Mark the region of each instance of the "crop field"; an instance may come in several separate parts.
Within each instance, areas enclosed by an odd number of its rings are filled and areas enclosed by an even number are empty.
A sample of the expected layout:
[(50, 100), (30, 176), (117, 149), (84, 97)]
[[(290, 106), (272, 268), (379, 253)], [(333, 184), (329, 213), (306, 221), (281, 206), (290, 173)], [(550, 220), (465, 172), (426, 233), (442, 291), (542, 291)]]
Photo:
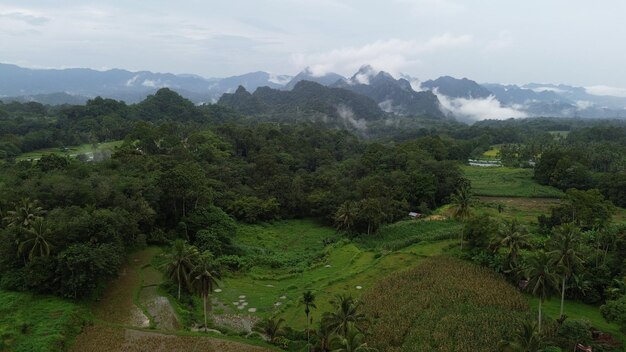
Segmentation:
[(559, 198), (564, 194), (559, 190), (549, 186), (540, 185), (533, 180), (533, 169), (500, 167), (498, 168), (491, 168), (471, 166), (463, 166), (462, 169), (466, 178), (470, 179), (474, 194), (482, 196), (490, 196), (540, 198)]
[[(426, 257), (442, 253), (454, 242), (443, 238), (456, 238), (459, 227), (455, 222), (449, 221), (433, 224), (423, 221), (407, 221), (392, 225), (391, 229), (382, 228), (376, 240), (357, 242), (341, 241), (325, 246), (322, 240), (335, 237), (334, 230), (320, 225), (310, 220), (291, 220), (265, 227), (242, 225), (237, 238), (238, 243), (256, 243), (259, 251), (264, 251), (269, 256), (277, 255), (285, 258), (290, 266), (274, 269), (269, 266), (255, 266), (248, 272), (227, 277), (221, 281), (220, 292), (214, 293), (217, 314), (248, 316), (252, 319), (278, 315), (286, 320), (286, 325), (296, 328), (303, 328), (307, 322), (299, 299), (304, 291), (309, 290), (315, 292), (317, 308), (311, 314), (316, 323), (323, 312), (331, 309), (330, 300), (337, 294), (345, 293), (358, 297), (384, 276), (412, 266)], [(393, 244), (393, 250), (385, 249), (385, 244)]]
[(26, 352), (45, 351), (64, 351), (67, 345), (80, 330), (87, 316), (85, 308), (80, 305), (54, 297), (39, 296), (27, 293), (0, 291), (0, 351)]
[(98, 143), (95, 147), (91, 144), (85, 144), (63, 148), (51, 148), (41, 149), (22, 154), (16, 157), (16, 161), (36, 160), (40, 159), (44, 155), (53, 154), (70, 157), (76, 157), (81, 154), (92, 156), (95, 151), (112, 151), (118, 146), (122, 145), (123, 141), (113, 141), (109, 142)]
[(494, 351), (499, 340), (509, 335), (529, 313), (529, 308), (524, 296), (501, 278), (489, 270), (454, 258), (443, 256), (436, 256), (424, 260), (411, 269), (390, 276), (382, 280), (363, 295), (364, 311), (370, 319), (370, 332), (368, 344), (386, 352), (403, 351)]

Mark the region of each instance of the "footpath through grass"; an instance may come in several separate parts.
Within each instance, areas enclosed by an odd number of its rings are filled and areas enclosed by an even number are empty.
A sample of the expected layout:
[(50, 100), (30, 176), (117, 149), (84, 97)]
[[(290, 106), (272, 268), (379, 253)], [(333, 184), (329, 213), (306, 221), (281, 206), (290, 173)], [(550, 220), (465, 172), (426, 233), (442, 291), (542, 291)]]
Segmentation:
[(466, 178), (470, 179), (473, 193), (480, 196), (524, 197), (533, 198), (559, 198), (563, 196), (563, 192), (553, 187), (541, 185), (537, 183), (533, 180), (533, 169), (500, 167), (491, 167), (463, 166), (462, 169)]
[(88, 317), (87, 309), (80, 305), (56, 297), (35, 295), (28, 293), (0, 291), (0, 351), (27, 352), (50, 351), (64, 351), (75, 336), (79, 333), (85, 321)]

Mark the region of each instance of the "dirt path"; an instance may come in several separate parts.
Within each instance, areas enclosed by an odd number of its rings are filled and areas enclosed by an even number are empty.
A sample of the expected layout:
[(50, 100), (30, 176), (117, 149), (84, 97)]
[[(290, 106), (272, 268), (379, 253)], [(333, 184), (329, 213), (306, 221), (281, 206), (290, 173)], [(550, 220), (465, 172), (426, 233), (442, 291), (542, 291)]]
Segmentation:
[[(269, 351), (263, 348), (230, 341), (198, 336), (182, 336), (175, 334), (180, 330), (181, 326), (174, 310), (167, 297), (161, 295), (158, 291), (158, 286), (162, 281), (162, 274), (150, 264), (153, 258), (161, 253), (161, 249), (153, 246), (131, 254), (128, 262), (120, 271), (119, 277), (110, 283), (100, 301), (96, 302), (92, 308), (95, 319), (95, 324), (86, 328), (76, 339), (70, 351), (74, 352), (105, 351), (148, 351), (152, 352), (163, 351)], [(148, 332), (142, 329), (148, 328), (153, 331)]]

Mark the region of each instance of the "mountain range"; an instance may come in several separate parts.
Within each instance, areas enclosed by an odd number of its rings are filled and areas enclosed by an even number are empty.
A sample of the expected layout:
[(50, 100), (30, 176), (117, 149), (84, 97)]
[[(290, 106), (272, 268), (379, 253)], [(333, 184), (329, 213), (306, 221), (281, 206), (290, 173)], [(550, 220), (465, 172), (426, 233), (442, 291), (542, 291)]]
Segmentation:
[[(355, 120), (369, 120), (381, 114), (391, 114), (404, 117), (419, 116), (439, 119), (452, 118), (464, 120), (498, 119), (516, 117), (551, 116), (555, 117), (616, 118), (626, 117), (626, 97), (594, 95), (585, 88), (563, 85), (533, 83), (522, 85), (490, 83), (480, 84), (470, 79), (446, 76), (420, 82), (408, 76), (395, 77), (366, 65), (349, 78), (335, 73), (317, 74), (307, 68), (294, 76), (273, 74), (260, 71), (224, 78), (206, 78), (190, 74), (157, 73), (146, 71), (135, 72), (117, 69), (102, 71), (81, 68), (63, 69), (30, 69), (8, 64), (0, 64), (0, 100), (35, 101), (50, 105), (65, 104), (83, 104), (87, 99), (100, 96), (136, 103), (163, 87), (168, 87), (197, 104), (218, 102), (235, 108), (245, 113), (268, 114), (289, 113), (294, 106), (296, 111), (317, 111), (340, 119), (339, 107), (349, 109)], [(297, 101), (286, 104), (291, 98)], [(308, 94), (315, 91), (319, 96)]]

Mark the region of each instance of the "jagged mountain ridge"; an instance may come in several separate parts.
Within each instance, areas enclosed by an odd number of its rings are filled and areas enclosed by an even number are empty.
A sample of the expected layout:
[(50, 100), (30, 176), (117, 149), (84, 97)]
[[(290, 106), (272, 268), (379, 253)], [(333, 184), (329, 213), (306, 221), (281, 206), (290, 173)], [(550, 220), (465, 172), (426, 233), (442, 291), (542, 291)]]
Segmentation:
[(412, 116), (425, 115), (437, 118), (444, 118), (438, 99), (431, 91), (416, 92), (411, 86), (410, 82), (402, 78), (397, 80), (388, 73), (381, 71), (376, 72), (371, 66), (364, 66), (348, 80), (341, 80), (334, 84), (333, 87), (343, 88), (368, 97), (372, 99), (378, 103), (382, 110), (404, 116)]

